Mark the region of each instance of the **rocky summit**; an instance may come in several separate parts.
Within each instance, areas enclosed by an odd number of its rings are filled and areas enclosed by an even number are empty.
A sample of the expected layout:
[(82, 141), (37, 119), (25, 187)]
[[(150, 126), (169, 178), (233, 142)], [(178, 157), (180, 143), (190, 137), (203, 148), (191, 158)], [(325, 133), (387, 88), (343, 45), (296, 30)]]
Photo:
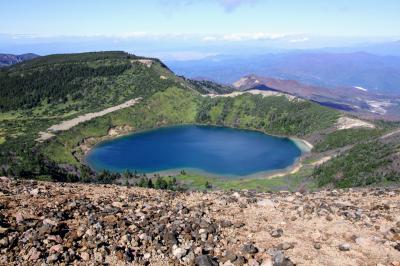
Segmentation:
[(117, 265), (253, 265), (388, 265), (395, 266), (400, 265), (400, 188), (370, 188), (297, 193), (286, 192), (270, 193), (257, 193), (249, 191), (231, 192), (216, 191), (210, 192), (177, 192), (109, 185), (57, 183), (16, 180), (2, 177), (0, 181), (0, 265), (41, 265), (45, 264), (76, 265), (96, 265), (100, 264)]

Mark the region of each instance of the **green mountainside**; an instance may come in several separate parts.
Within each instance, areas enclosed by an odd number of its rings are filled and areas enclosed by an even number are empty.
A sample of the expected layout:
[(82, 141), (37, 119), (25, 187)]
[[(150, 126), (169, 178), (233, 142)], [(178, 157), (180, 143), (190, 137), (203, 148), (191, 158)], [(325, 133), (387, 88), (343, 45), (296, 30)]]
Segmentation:
[[(121, 52), (102, 52), (98, 53), (91, 53), (64, 55), (53, 55), (34, 59), (0, 71), (0, 108), (1, 112), (19, 109), (27, 109), (36, 108), (40, 115), (60, 115), (98, 110), (138, 97), (146, 97), (158, 91), (162, 91), (174, 85), (189, 86), (190, 83), (173, 75), (165, 65), (156, 59), (148, 59)], [(197, 89), (196, 85), (191, 88)]]
[[(305, 184), (311, 186), (338, 186), (343, 187), (398, 182), (400, 178), (398, 138), (392, 137), (381, 140), (381, 136), (398, 128), (398, 124), (374, 121), (375, 129), (358, 128), (335, 130), (335, 124), (342, 113), (306, 100), (288, 97), (282, 94), (270, 96), (254, 95), (248, 93), (233, 97), (205, 97), (204, 94), (221, 94), (233, 92), (232, 88), (207, 81), (196, 81), (177, 76), (157, 59), (140, 57), (122, 52), (100, 52), (94, 53), (55, 55), (41, 57), (15, 65), (0, 70), (0, 169), (4, 174), (27, 178), (43, 178), (61, 181), (89, 181), (108, 182), (121, 178), (120, 174), (94, 173), (84, 165), (82, 159), (84, 151), (81, 144), (94, 144), (107, 138), (110, 129), (126, 128), (134, 132), (168, 125), (187, 124), (209, 124), (256, 130), (271, 134), (307, 139), (315, 145), (313, 152), (304, 159), (303, 166), (297, 174), (288, 174), (280, 178), (237, 181), (226, 181), (185, 173), (175, 177), (182, 182), (186, 182), (196, 188), (202, 188), (206, 184), (213, 184), (220, 188), (247, 188), (267, 190), (273, 188), (296, 189)], [(42, 143), (35, 142), (40, 132), (62, 121), (117, 105), (138, 97), (142, 98), (139, 103), (80, 124)], [(324, 156), (331, 156), (332, 159), (319, 166), (312, 164)]]
[[(145, 98), (157, 92), (163, 91), (170, 87), (174, 86), (190, 90), (206, 91), (207, 87), (197, 87), (187, 80), (176, 76), (161, 62), (157, 59), (139, 57), (122, 52), (99, 52), (93, 53), (56, 55), (45, 56), (6, 68), (0, 69), (0, 123), (0, 138), (2, 158), (7, 157), (7, 151), (13, 151), (19, 153), (25, 153), (27, 149), (35, 145), (35, 140), (39, 131), (42, 131), (54, 124), (89, 112), (99, 111), (137, 97)], [(218, 87), (222, 91), (231, 89), (212, 83), (211, 93)]]

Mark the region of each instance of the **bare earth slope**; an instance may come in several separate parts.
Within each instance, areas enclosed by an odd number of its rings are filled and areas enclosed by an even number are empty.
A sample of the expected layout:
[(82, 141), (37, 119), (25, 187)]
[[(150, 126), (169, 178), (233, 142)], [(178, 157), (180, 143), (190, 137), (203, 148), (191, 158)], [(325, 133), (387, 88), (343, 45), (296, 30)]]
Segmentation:
[(56, 263), (75, 264), (95, 264), (108, 263), (112, 265), (139, 264), (162, 265), (219, 265), (320, 265), (400, 265), (400, 189), (362, 189), (342, 191), (324, 191), (306, 194), (283, 192), (272, 194), (267, 193), (257, 194), (245, 191), (239, 192), (182, 193), (108, 185), (65, 184), (28, 181), (17, 181), (2, 177), (0, 183), (0, 265)]
[(110, 107), (101, 111), (92, 113), (88, 113), (72, 119), (61, 122), (60, 124), (54, 125), (47, 129), (47, 132), (39, 132), (39, 136), (41, 136), (37, 139), (37, 141), (42, 142), (55, 136), (54, 135), (52, 132), (64, 131), (68, 130), (77, 125), (84, 122), (89, 121), (95, 118), (103, 116), (112, 112), (113, 112), (132, 106), (138, 102), (141, 98), (135, 98), (118, 105)]

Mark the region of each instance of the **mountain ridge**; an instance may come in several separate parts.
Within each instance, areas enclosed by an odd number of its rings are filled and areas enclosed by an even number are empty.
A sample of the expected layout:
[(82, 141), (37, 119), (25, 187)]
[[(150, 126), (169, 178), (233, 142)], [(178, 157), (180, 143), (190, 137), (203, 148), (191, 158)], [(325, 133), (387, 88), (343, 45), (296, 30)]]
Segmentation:
[(244, 76), (252, 74), (282, 79), (295, 80), (310, 85), (332, 88), (348, 87), (359, 86), (378, 93), (381, 92), (390, 95), (400, 95), (400, 57), (394, 56), (383, 56), (375, 55), (363, 52), (345, 53), (311, 52), (287, 52), (289, 53), (266, 54), (247, 56), (235, 56), (223, 55), (215, 56), (199, 60), (185, 61), (168, 61), (167, 64), (177, 73), (189, 77), (205, 77), (215, 81), (227, 84), (231, 84)]
[[(119, 129), (124, 133), (182, 124), (205, 124), (262, 131), (267, 134), (305, 139), (314, 145), (313, 151), (305, 157), (300, 171), (291, 174), (297, 176), (296, 182), (289, 181), (290, 172), (274, 180), (266, 179), (224, 183), (210, 177), (190, 175), (177, 175), (177, 179), (185, 185), (190, 184), (190, 180), (203, 180), (198, 184), (209, 182), (221, 187), (250, 187), (264, 190), (285, 187), (294, 190), (302, 185), (306, 186), (324, 180), (323, 184), (332, 184), (336, 186), (360, 186), (372, 183), (396, 182), (398, 174), (396, 153), (398, 148), (394, 138), (385, 139), (385, 143), (377, 139), (381, 135), (389, 132), (397, 127), (396, 123), (369, 120), (358, 122), (349, 114), (319, 105), (314, 102), (291, 96), (286, 93), (270, 93), (260, 90), (233, 92), (233, 88), (208, 81), (195, 81), (176, 75), (159, 60), (134, 55), (119, 51), (55, 55), (42, 57), (11, 66), (0, 70), (0, 83), (3, 89), (0, 93), (1, 121), (5, 121), (0, 128), (0, 170), (8, 175), (26, 178), (33, 177), (62, 181), (103, 182), (115, 182), (122, 177), (115, 173), (97, 173), (87, 168), (83, 160), (86, 148), (108, 138), (117, 136)], [(330, 169), (341, 163), (342, 156), (354, 156), (364, 142), (373, 143), (367, 147), (378, 147), (373, 152), (385, 151), (385, 160), (376, 161), (375, 166), (362, 177), (347, 169), (341, 182), (334, 179)], [(140, 102), (75, 125), (66, 131), (53, 132), (56, 136), (41, 143), (37, 143), (38, 134), (64, 121), (73, 121), (80, 116), (103, 111), (139, 97), (143, 98)], [(356, 157), (354, 165), (358, 167), (364, 162), (369, 155), (364, 153), (362, 157)], [(323, 158), (332, 158), (322, 165), (316, 164)], [(370, 179), (378, 170), (382, 174), (377, 178)], [(320, 169), (313, 174), (317, 165)], [(367, 92), (356, 90), (363, 95)]]
[(400, 96), (388, 96), (373, 91), (371, 92), (362, 88), (356, 87), (339, 87), (335, 89), (312, 85), (304, 84), (298, 81), (294, 80), (279, 79), (270, 77), (265, 77), (257, 75), (247, 75), (232, 84), (237, 90), (246, 90), (255, 88), (262, 90), (275, 90), (287, 93), (306, 99), (314, 101), (322, 105), (349, 112), (361, 117), (370, 118), (396, 120), (400, 120)]
[(18, 55), (10, 54), (0, 54), (0, 68), (9, 66), (20, 63), (25, 61), (34, 59), (35, 58), (40, 57), (39, 55), (32, 53), (27, 53), (25, 54)]

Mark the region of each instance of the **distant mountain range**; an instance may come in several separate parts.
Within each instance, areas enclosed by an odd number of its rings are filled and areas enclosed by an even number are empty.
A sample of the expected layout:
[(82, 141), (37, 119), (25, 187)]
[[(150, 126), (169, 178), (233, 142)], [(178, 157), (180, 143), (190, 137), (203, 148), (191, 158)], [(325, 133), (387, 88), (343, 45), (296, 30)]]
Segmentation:
[(296, 80), (304, 84), (331, 88), (348, 87), (356, 87), (376, 93), (392, 94), (400, 94), (400, 57), (394, 56), (389, 56), (375, 55), (363, 52), (347, 53), (309, 52), (291, 52), (286, 53), (244, 56), (232, 56), (222, 55), (210, 57), (201, 60), (181, 61), (168, 61), (167, 65), (178, 74), (191, 78), (205, 78), (227, 84), (231, 84), (244, 76), (252, 74), (262, 76), (288, 80)]
[(243, 91), (254, 89), (283, 92), (319, 103), (321, 105), (348, 112), (367, 118), (383, 118), (393, 120), (400, 120), (400, 96), (389, 96), (367, 91), (360, 87), (339, 87), (335, 89), (303, 84), (294, 80), (286, 80), (267, 77), (263, 77), (254, 75), (248, 75), (232, 84), (237, 89)]
[(27, 53), (27, 54), (16, 55), (10, 54), (0, 54), (0, 67), (4, 67), (19, 63), (23, 62), (24, 61), (33, 59), (39, 57), (39, 55), (31, 53)]
[(353, 53), (362, 51), (370, 54), (386, 56), (400, 56), (400, 40), (398, 41), (390, 42), (372, 43), (368, 43), (355, 46), (345, 47), (330, 47), (319, 49), (317, 50), (321, 52), (342, 53)]

